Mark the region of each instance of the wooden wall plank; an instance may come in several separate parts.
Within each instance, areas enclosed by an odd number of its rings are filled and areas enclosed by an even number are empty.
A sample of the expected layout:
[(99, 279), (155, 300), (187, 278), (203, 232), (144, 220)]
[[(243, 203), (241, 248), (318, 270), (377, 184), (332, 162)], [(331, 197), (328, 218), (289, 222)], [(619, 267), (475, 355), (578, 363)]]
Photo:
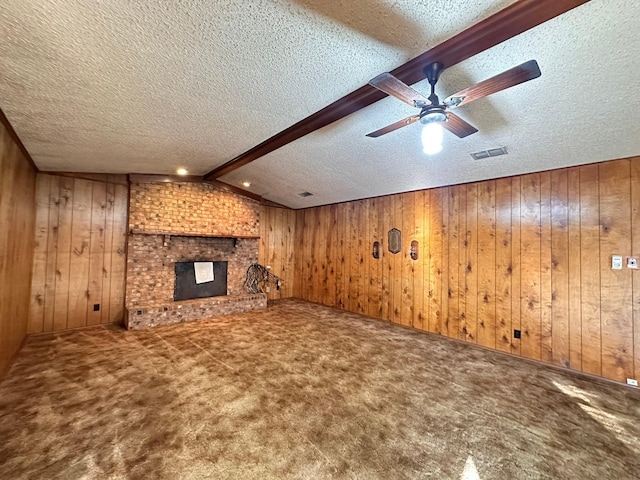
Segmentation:
[(541, 360), (541, 226), (540, 174), (530, 174), (522, 177), (521, 194), (522, 201), (521, 220), (521, 250), (527, 254), (521, 257), (521, 324), (522, 328), (521, 355), (532, 359)]
[(449, 235), (449, 187), (440, 188), (440, 196), (442, 204), (441, 244), (440, 247), (442, 254), (441, 258), (440, 273), (439, 277), (441, 282), (440, 291), (440, 334), (448, 335), (449, 322), (448, 324), (449, 298), (448, 292), (449, 288), (449, 277), (447, 273), (449, 266), (449, 250), (447, 242)]
[(401, 290), (401, 295), (402, 299), (400, 320), (403, 325), (411, 327), (414, 323), (414, 288), (413, 267), (415, 262), (411, 259), (410, 252), (410, 247), (411, 243), (415, 238), (415, 194), (412, 192), (403, 195), (403, 206), (401, 222), (402, 239), (403, 247), (400, 256), (402, 266), (400, 274), (402, 283)]
[(441, 334), (442, 332), (442, 268), (442, 233), (443, 199), (440, 190), (430, 190), (430, 242), (429, 285), (429, 316), (428, 331), (434, 333)]
[[(602, 368), (602, 374), (606, 377), (623, 382), (633, 377), (633, 310), (632, 273), (626, 266), (626, 258), (631, 253), (631, 204), (630, 163), (628, 159), (603, 163), (599, 165), (600, 211), (600, 242), (601, 290)], [(622, 270), (612, 270), (610, 260), (612, 254), (623, 255), (625, 265)]]
[(336, 250), (338, 234), (337, 225), (337, 210), (336, 205), (327, 206), (328, 225), (327, 240), (327, 256), (326, 260), (327, 276), (326, 291), (324, 292), (325, 296), (326, 304), (332, 307), (336, 305), (336, 299), (335, 295), (336, 287), (336, 272), (335, 263), (337, 256)]
[(569, 321), (569, 342), (570, 368), (582, 371), (582, 312), (581, 297), (582, 293), (581, 282), (581, 237), (580, 188), (580, 169), (576, 167), (567, 170), (568, 234), (568, 281), (569, 303), (568, 309)]
[(101, 316), (100, 323), (104, 324), (109, 323), (110, 313), (110, 295), (112, 275), (111, 268), (111, 257), (113, 249), (114, 224), (119, 220), (114, 217), (115, 189), (115, 183), (106, 183), (106, 190), (105, 226), (104, 239), (104, 259), (102, 269), (102, 288), (101, 311)]
[(357, 307), (356, 312), (362, 314), (366, 313), (366, 277), (368, 273), (367, 262), (368, 261), (365, 250), (367, 226), (366, 201), (363, 200), (356, 202), (356, 221), (355, 225), (356, 231), (356, 240), (354, 245), (356, 249), (355, 253), (357, 273)]
[(540, 324), (541, 346), (541, 358), (543, 362), (551, 363), (553, 359), (552, 348), (553, 341), (552, 336), (552, 262), (551, 211), (551, 176), (549, 171), (540, 174), (540, 281), (540, 308), (541, 320)]
[(346, 204), (338, 204), (336, 213), (337, 219), (338, 241), (336, 244), (337, 249), (336, 274), (336, 307), (343, 309), (347, 309), (347, 303), (345, 297), (345, 277), (348, 276), (346, 272), (345, 246), (347, 228), (346, 217)]
[(88, 303), (91, 227), (93, 181), (75, 178), (74, 183), (74, 198), (72, 216), (71, 246), (68, 315), (67, 328), (75, 328), (87, 325), (87, 309)]
[(478, 303), (478, 193), (478, 184), (474, 183), (466, 185), (466, 225), (465, 248), (466, 265), (465, 276), (465, 340), (473, 343), (477, 343)]
[(44, 326), (46, 273), (48, 237), (50, 231), (49, 224), (49, 201), (51, 185), (51, 176), (37, 176), (36, 181), (36, 186), (35, 201), (36, 213), (34, 247), (32, 278), (30, 298), (28, 333), (34, 333), (43, 332)]
[(103, 275), (105, 255), (105, 239), (106, 205), (107, 201), (106, 194), (106, 184), (101, 182), (96, 182), (93, 186), (90, 231), (89, 262), (88, 294), (87, 303), (86, 324), (91, 325), (96, 325), (101, 323), (101, 305), (103, 289)]
[(467, 273), (468, 247), (467, 208), (467, 188), (465, 184), (458, 187), (459, 205), (460, 212), (459, 215), (458, 262), (458, 306), (459, 324), (458, 339), (466, 341), (467, 335), (466, 307), (467, 291), (466, 279)]
[(449, 207), (449, 220), (448, 237), (446, 244), (448, 251), (448, 266), (446, 270), (448, 273), (448, 286), (447, 291), (448, 303), (447, 324), (448, 326), (446, 334), (450, 337), (458, 339), (460, 334), (459, 290), (459, 258), (460, 246), (459, 242), (460, 234), (460, 198), (458, 186), (449, 187), (448, 197)]
[(415, 238), (418, 243), (418, 260), (413, 262), (413, 289), (414, 303), (413, 324), (414, 328), (421, 330), (425, 329), (425, 323), (427, 320), (427, 314), (424, 308), (425, 296), (424, 270), (425, 260), (425, 253), (428, 240), (425, 234), (425, 208), (424, 191), (417, 191), (414, 195), (414, 216)]
[(128, 208), (128, 187), (116, 183), (115, 188), (114, 215), (114, 227), (111, 260), (111, 268), (112, 276), (110, 286), (110, 295), (109, 318), (109, 323), (119, 323), (124, 321), (125, 282), (126, 262), (126, 250), (128, 218), (127, 214)]
[(512, 225), (511, 178), (496, 180), (495, 193), (496, 204), (495, 212), (496, 234), (496, 263), (495, 267), (496, 277), (496, 326), (495, 335), (496, 349), (509, 353), (511, 350), (512, 324)]
[(511, 214), (512, 224), (512, 304), (511, 321), (512, 325), (511, 340), (511, 353), (517, 355), (521, 355), (521, 351), (522, 339), (515, 339), (514, 330), (522, 330), (521, 314), (522, 308), (522, 277), (521, 273), (522, 255), (521, 229), (522, 225), (522, 176), (512, 178), (512, 210)]
[(600, 304), (601, 298), (600, 269), (600, 234), (598, 165), (587, 165), (580, 168), (580, 198), (581, 282), (582, 299), (581, 304), (582, 334), (582, 369), (587, 373), (598, 375), (602, 374), (601, 329)]
[[(392, 267), (391, 274), (391, 278), (392, 292), (391, 290), (392, 305), (390, 309), (392, 316), (391, 320), (395, 323), (402, 324), (402, 259), (403, 251), (395, 254), (391, 254), (391, 263)], [(403, 195), (393, 195), (393, 227), (402, 230)], [(406, 235), (403, 235), (403, 243)]]
[(60, 189), (58, 209), (58, 249), (56, 257), (56, 278), (54, 308), (54, 315), (53, 330), (59, 330), (66, 329), (69, 307), (70, 260), (72, 247), (72, 225), (74, 182), (74, 178), (60, 178)]
[(367, 254), (369, 258), (369, 287), (367, 296), (368, 304), (368, 308), (367, 315), (374, 317), (380, 318), (382, 309), (381, 286), (381, 268), (382, 262), (380, 258), (374, 259), (372, 255), (374, 242), (381, 242), (380, 218), (379, 214), (380, 210), (380, 198), (373, 198), (369, 200), (368, 213), (368, 220), (369, 228), (368, 233)]
[(559, 170), (551, 172), (551, 237), (552, 241), (551, 250), (551, 280), (552, 292), (551, 296), (552, 312), (550, 323), (553, 327), (552, 350), (552, 363), (570, 368), (569, 311), (570, 296), (569, 283), (569, 222), (568, 199), (568, 170)]
[(488, 181), (480, 184), (478, 191), (478, 227), (478, 255), (477, 262), (478, 284), (478, 310), (477, 343), (488, 348), (496, 348), (496, 300), (495, 296), (496, 288), (496, 244), (495, 181)]
[(52, 331), (54, 327), (56, 281), (57, 277), (56, 272), (58, 245), (59, 219), (58, 220), (60, 197), (60, 177), (56, 176), (51, 176), (50, 194), (49, 199), (48, 214), (49, 218), (48, 223), (49, 232), (48, 236), (45, 288), (45, 306), (43, 328), (45, 332)]
[[(304, 270), (303, 266), (305, 261), (304, 255), (305, 235), (305, 220), (306, 210), (297, 210), (295, 213), (295, 231), (294, 264), (295, 272), (292, 279), (293, 283), (293, 297), (300, 298), (304, 298), (303, 287), (306, 284), (303, 282), (304, 274)], [(338, 251), (336, 257), (339, 258)]]

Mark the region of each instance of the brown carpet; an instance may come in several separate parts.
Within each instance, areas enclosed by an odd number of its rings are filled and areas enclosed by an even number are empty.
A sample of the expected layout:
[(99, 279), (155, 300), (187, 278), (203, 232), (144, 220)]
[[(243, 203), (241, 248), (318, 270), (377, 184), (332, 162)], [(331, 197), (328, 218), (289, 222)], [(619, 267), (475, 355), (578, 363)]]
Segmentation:
[(352, 479), (635, 479), (640, 478), (640, 391), (592, 380), (386, 323), (295, 300), (275, 302), (268, 310), (130, 333), (115, 327), (100, 327), (30, 338), (7, 378), (0, 385), (0, 479), (201, 479), (343, 478)]

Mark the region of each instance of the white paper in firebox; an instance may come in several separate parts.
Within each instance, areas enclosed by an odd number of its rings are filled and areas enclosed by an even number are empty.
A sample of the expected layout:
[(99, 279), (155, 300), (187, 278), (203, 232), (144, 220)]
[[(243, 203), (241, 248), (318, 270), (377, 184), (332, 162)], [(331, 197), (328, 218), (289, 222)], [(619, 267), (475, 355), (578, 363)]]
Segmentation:
[(194, 262), (195, 280), (197, 285), (198, 284), (215, 281), (214, 280), (213, 262)]

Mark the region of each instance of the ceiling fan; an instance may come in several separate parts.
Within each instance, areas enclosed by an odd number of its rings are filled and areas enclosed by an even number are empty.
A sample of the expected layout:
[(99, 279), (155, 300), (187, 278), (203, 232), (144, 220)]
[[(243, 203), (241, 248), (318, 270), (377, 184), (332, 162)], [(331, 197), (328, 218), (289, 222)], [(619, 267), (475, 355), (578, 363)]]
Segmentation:
[(393, 96), (410, 105), (420, 109), (419, 113), (411, 116), (368, 134), (368, 137), (378, 137), (418, 121), (429, 127), (432, 123), (436, 128), (426, 128), (423, 132), (423, 141), (426, 153), (437, 153), (433, 147), (429, 152), (427, 146), (428, 141), (437, 146), (437, 138), (425, 139), (425, 136), (439, 135), (441, 145), (441, 129), (435, 125), (442, 126), (461, 139), (479, 131), (474, 127), (450, 111), (456, 108), (465, 105), (473, 101), (536, 78), (542, 75), (536, 60), (531, 60), (450, 96), (441, 102), (435, 92), (435, 86), (444, 68), (443, 64), (438, 62), (431, 63), (424, 68), (424, 72), (431, 87), (431, 95), (427, 98), (406, 84), (389, 73), (384, 73), (372, 79), (369, 84), (387, 94)]

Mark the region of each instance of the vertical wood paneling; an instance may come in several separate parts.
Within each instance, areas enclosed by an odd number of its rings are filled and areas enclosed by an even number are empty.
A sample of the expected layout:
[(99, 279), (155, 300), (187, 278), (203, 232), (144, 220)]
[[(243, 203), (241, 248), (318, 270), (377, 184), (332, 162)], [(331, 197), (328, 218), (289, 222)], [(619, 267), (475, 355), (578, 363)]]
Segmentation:
[(506, 352), (511, 352), (512, 324), (512, 273), (513, 269), (512, 262), (512, 229), (511, 206), (511, 178), (496, 180), (496, 206), (495, 211), (496, 233), (496, 326), (495, 335), (496, 349)]
[[(105, 255), (102, 267), (102, 286), (103, 284), (102, 293), (101, 324), (109, 323), (110, 315), (110, 301), (112, 274), (110, 262), (110, 258), (113, 252), (114, 232), (117, 228), (118, 220), (114, 215), (115, 195), (115, 185), (109, 182), (106, 186), (106, 200), (105, 223), (105, 236), (104, 251)], [(114, 278), (113, 281), (119, 281)]]
[(38, 193), (37, 216), (39, 225), (47, 230), (44, 250), (40, 247), (34, 251), (34, 265), (32, 287), (32, 297), (41, 298), (41, 306), (32, 302), (30, 313), (32, 319), (42, 315), (42, 321), (32, 322), (29, 330), (33, 333), (123, 321), (124, 289), (124, 269), (126, 254), (126, 233), (128, 190), (127, 185), (38, 173)]
[(29, 327), (30, 284), (32, 275), (34, 230), (36, 213), (35, 191), (36, 175), (29, 161), (20, 150), (9, 132), (10, 126), (0, 123), (0, 380), (8, 369), (12, 360), (20, 349)]
[[(391, 254), (391, 262), (392, 268), (390, 272), (390, 282), (392, 287), (391, 294), (392, 303), (390, 310), (392, 316), (391, 319), (394, 323), (402, 324), (402, 317), (402, 261), (403, 251), (395, 254)], [(393, 227), (402, 230), (403, 195), (393, 195)], [(405, 237), (403, 236), (403, 244)]]
[(478, 318), (477, 343), (486, 347), (495, 348), (496, 324), (496, 301), (495, 297), (496, 257), (496, 231), (495, 208), (495, 181), (489, 181), (479, 184), (478, 201), (478, 257), (477, 261), (478, 269)]
[[(89, 251), (89, 274), (88, 285), (86, 323), (90, 325), (96, 325), (101, 323), (101, 305), (103, 289), (103, 270), (105, 251), (106, 194), (106, 184), (97, 182), (93, 186), (93, 190), (91, 214), (90, 240)], [(95, 309), (95, 305), (98, 305), (98, 310)]]
[(410, 256), (410, 244), (415, 238), (415, 193), (411, 192), (403, 195), (402, 225), (401, 230), (403, 233), (403, 249), (401, 253), (402, 267), (401, 275), (402, 277), (402, 304), (401, 323), (406, 326), (412, 326), (414, 323), (413, 312), (414, 314), (414, 289), (413, 266), (414, 262)]
[[(636, 157), (630, 161), (631, 177), (631, 198), (632, 212), (631, 222), (632, 226), (631, 237), (632, 241), (631, 250), (631, 256), (640, 256), (640, 157)], [(634, 374), (633, 378), (637, 379), (640, 375), (640, 270), (633, 270), (632, 275), (633, 303), (632, 317), (633, 315)]]
[(58, 207), (58, 245), (56, 259), (56, 273), (54, 308), (54, 322), (53, 330), (61, 330), (67, 328), (67, 323), (69, 307), (70, 267), (70, 263), (72, 247), (72, 223), (74, 184), (73, 178), (62, 177), (60, 180)]
[(459, 219), (460, 215), (460, 198), (458, 186), (453, 186), (449, 188), (449, 220), (448, 239), (446, 243), (448, 250), (448, 281), (447, 295), (448, 299), (448, 311), (447, 315), (448, 327), (446, 334), (450, 337), (459, 339), (460, 327), (459, 302), (459, 249), (460, 223)]
[(629, 160), (622, 160), (599, 164), (600, 212), (600, 241), (601, 291), (602, 369), (608, 377), (622, 382), (633, 376), (633, 336), (632, 307), (633, 300), (631, 271), (625, 267), (621, 270), (611, 270), (610, 257), (614, 254), (626, 257), (631, 250), (631, 205), (630, 164)]
[(570, 300), (569, 279), (569, 223), (568, 200), (568, 170), (558, 170), (551, 173), (551, 236), (552, 240), (551, 249), (551, 281), (552, 291), (551, 295), (552, 311), (551, 325), (553, 326), (552, 335), (553, 342), (551, 346), (552, 360), (553, 364), (570, 367), (569, 328), (569, 304)]
[(425, 254), (429, 250), (425, 248), (428, 242), (428, 238), (425, 234), (425, 200), (424, 202), (425, 191), (419, 191), (414, 193), (414, 214), (415, 238), (418, 243), (418, 260), (412, 262), (413, 270), (413, 281), (414, 311), (413, 324), (414, 328), (421, 330), (425, 329), (425, 322), (427, 319), (427, 314), (424, 307), (425, 297), (424, 271), (425, 259)]
[(449, 287), (449, 278), (447, 273), (449, 266), (449, 250), (448, 246), (449, 226), (449, 187), (440, 188), (442, 207), (441, 242), (440, 248), (442, 253), (439, 278), (441, 283), (440, 292), (440, 333), (444, 335), (448, 335), (448, 331), (449, 321), (448, 323), (449, 297), (448, 293)]
[(34, 248), (32, 278), (29, 313), (29, 318), (28, 333), (35, 333), (44, 331), (45, 296), (47, 255), (49, 227), (49, 201), (51, 185), (51, 176), (43, 176), (36, 177), (36, 189), (35, 202), (36, 212)]
[(553, 358), (552, 349), (552, 265), (551, 267), (552, 253), (551, 220), (551, 177), (550, 172), (542, 172), (540, 176), (540, 233), (541, 237), (540, 244), (540, 311), (541, 319), (540, 324), (541, 346), (541, 358), (543, 362), (551, 363)]
[(540, 174), (531, 174), (522, 177), (521, 194), (522, 201), (521, 218), (521, 250), (527, 254), (521, 256), (521, 324), (522, 330), (521, 355), (532, 359), (541, 360), (541, 311), (540, 307), (541, 301), (540, 295), (541, 281), (541, 231)]
[(430, 234), (429, 241), (430, 245), (429, 266), (430, 275), (429, 290), (429, 316), (428, 331), (433, 333), (442, 334), (442, 292), (441, 288), (442, 284), (442, 248), (443, 200), (441, 190), (434, 189), (429, 191), (430, 197)]
[(581, 255), (581, 289), (582, 297), (581, 304), (582, 334), (582, 367), (585, 372), (597, 375), (602, 375), (601, 362), (601, 334), (600, 301), (601, 295), (600, 272), (600, 257), (599, 197), (598, 168), (597, 164), (580, 167), (580, 225)]
[(294, 296), (301, 296), (300, 289), (301, 282), (295, 282), (295, 278), (300, 274), (300, 270), (295, 268), (296, 264), (294, 242), (302, 242), (302, 238), (296, 228), (296, 222), (298, 217), (304, 214), (304, 211), (296, 211), (280, 208), (262, 206), (260, 214), (260, 219), (258, 249), (258, 264), (271, 267), (271, 272), (283, 280), (279, 291), (274, 284), (268, 295), (268, 299), (273, 300), (281, 298), (288, 298)]
[(465, 340), (473, 343), (477, 343), (478, 303), (478, 243), (477, 239), (478, 231), (478, 184), (474, 183), (466, 186), (466, 225), (465, 248), (466, 267), (465, 272)]
[(382, 262), (381, 258), (376, 259), (372, 258), (373, 242), (381, 242), (381, 238), (380, 217), (379, 213), (381, 200), (377, 197), (370, 200), (368, 215), (369, 223), (369, 233), (366, 253), (369, 258), (369, 287), (367, 295), (368, 297), (368, 315), (380, 318), (382, 310), (381, 283)]
[(567, 170), (568, 233), (568, 281), (569, 303), (568, 313), (569, 317), (569, 342), (570, 368), (582, 371), (582, 315), (581, 298), (582, 294), (581, 277), (581, 255), (580, 190), (580, 168), (572, 168)]
[(522, 339), (516, 339), (513, 331), (522, 329), (522, 277), (521, 273), (522, 255), (521, 229), (522, 225), (521, 209), (522, 201), (522, 177), (514, 177), (512, 180), (512, 193), (511, 197), (512, 207), (511, 215), (512, 221), (512, 309), (511, 316), (512, 320), (511, 345), (511, 353), (517, 355), (521, 355), (521, 351)]
[[(309, 247), (308, 255), (296, 255), (296, 270), (309, 255), (336, 267), (335, 287), (329, 280), (318, 301), (328, 303), (333, 298), (338, 307), (479, 344), (490, 348), (621, 381), (640, 375), (640, 281), (632, 270), (611, 271), (611, 255), (640, 255), (640, 157), (599, 164), (377, 198), (312, 209), (296, 215), (297, 251)], [(396, 255), (388, 253), (387, 232), (394, 227), (402, 230), (402, 252)], [(410, 242), (418, 239), (420, 260), (410, 260)], [(381, 258), (375, 262), (371, 257), (372, 242), (381, 241)], [(307, 281), (323, 281), (323, 272), (308, 271)], [(325, 236), (335, 249), (312, 240), (317, 235)], [(305, 299), (310, 297), (303, 287), (295, 286)], [(319, 216), (321, 227), (307, 220)], [(522, 339), (514, 339), (514, 330), (521, 330)], [(335, 211), (335, 234), (330, 228)]]

